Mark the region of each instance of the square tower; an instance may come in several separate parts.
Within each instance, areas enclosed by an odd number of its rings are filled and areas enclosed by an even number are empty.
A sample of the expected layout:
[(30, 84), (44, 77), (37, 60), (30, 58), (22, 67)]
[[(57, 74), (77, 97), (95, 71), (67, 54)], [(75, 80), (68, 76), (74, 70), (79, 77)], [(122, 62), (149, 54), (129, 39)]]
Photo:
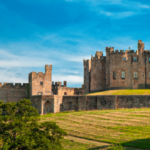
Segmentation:
[(45, 65), (45, 74), (42, 73), (44, 72), (37, 72), (39, 73), (33, 72), (29, 73), (29, 79), (28, 77), (30, 92), (30, 96), (35, 95), (50, 95), (54, 94), (52, 92), (52, 85), (51, 81), (52, 82), (51, 78), (52, 74), (51, 75), (52, 71), (52, 65)]

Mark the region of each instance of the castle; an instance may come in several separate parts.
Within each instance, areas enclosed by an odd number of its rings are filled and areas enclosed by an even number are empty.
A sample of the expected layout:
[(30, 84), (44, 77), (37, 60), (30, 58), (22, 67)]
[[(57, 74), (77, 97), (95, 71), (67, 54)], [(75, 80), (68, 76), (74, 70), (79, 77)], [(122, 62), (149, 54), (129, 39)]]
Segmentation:
[(124, 50), (115, 50), (114, 52), (114, 47), (106, 47), (106, 57), (105, 55), (104, 57), (102, 52), (96, 52), (95, 57), (92, 56), (90, 60), (84, 60), (84, 93), (86, 93), (104, 90), (117, 89), (141, 89), (150, 88), (150, 50), (144, 50), (144, 43), (142, 43), (142, 40), (138, 40), (138, 51), (137, 49), (135, 53), (134, 50), (126, 50), (124, 53)]
[(110, 95), (88, 96), (83, 94), (91, 92), (113, 89), (141, 89), (150, 88), (150, 50), (144, 50), (144, 44), (140, 39), (138, 42), (138, 49), (135, 53), (134, 50), (120, 50), (120, 53), (117, 49), (114, 53), (114, 47), (106, 47), (106, 56), (103, 56), (103, 52), (96, 52), (95, 57), (91, 56), (91, 60), (83, 60), (84, 66), (84, 83), (81, 88), (71, 88), (67, 87), (67, 83), (65, 80), (63, 85), (61, 85), (61, 82), (52, 82), (51, 78), (52, 76), (52, 65), (45, 65), (45, 73), (41, 72), (33, 72), (29, 73), (28, 79), (28, 83), (23, 83), (23, 85), (20, 83), (15, 83), (15, 85), (12, 83), (0, 83), (0, 100), (7, 102), (17, 102), (25, 98), (29, 98), (33, 105), (38, 111), (42, 115), (50, 112), (54, 113), (62, 111), (79, 110), (107, 109), (125, 108), (140, 107), (150, 107), (150, 96), (138, 96), (140, 95), (132, 96), (117, 96)]

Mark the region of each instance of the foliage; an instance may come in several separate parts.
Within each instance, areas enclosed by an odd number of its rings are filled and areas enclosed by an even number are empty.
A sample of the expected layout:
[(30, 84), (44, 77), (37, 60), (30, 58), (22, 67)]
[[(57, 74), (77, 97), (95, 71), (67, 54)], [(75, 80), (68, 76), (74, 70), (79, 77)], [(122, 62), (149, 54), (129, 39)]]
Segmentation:
[(120, 145), (113, 144), (110, 146), (109, 145), (109, 150), (126, 150), (119, 144)]
[(59, 127), (56, 123), (51, 121), (47, 122), (44, 122), (40, 124), (36, 121), (40, 121), (40, 116), (38, 113), (37, 109), (31, 106), (31, 103), (29, 99), (25, 99), (23, 100), (22, 100), (17, 103), (13, 102), (14, 103), (8, 103), (4, 104), (1, 100), (0, 103), (0, 108), (1, 112), (0, 114), (5, 113), (5, 115), (0, 115), (0, 138), (2, 138), (2, 149), (10, 150), (14, 149), (18, 149), (18, 150), (22, 149), (27, 150), (33, 149), (40, 150), (59, 150), (63, 149), (60, 140), (63, 139), (63, 136), (68, 134), (62, 129), (60, 128)]

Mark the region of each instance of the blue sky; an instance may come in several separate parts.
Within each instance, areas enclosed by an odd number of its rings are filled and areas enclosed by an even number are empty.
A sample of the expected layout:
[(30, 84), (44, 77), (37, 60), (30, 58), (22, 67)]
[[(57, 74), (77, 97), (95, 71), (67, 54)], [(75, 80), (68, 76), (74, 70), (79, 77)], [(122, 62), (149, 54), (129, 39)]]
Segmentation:
[(52, 80), (62, 82), (66, 79), (68, 87), (80, 87), (83, 83), (83, 59), (91, 59), (91, 54), (94, 55), (96, 51), (103, 51), (103, 55), (105, 56), (105, 47), (114, 47), (115, 51), (117, 49), (127, 50), (129, 46), (131, 49), (136, 50), (138, 40), (142, 40), (145, 44), (145, 49), (150, 50), (150, 44), (150, 1), (146, 0), (12, 0), (0, 0), (0, 82), (24, 83), (28, 83), (28, 74), (33, 71), (40, 72), (45, 72), (45, 64), (52, 64)]

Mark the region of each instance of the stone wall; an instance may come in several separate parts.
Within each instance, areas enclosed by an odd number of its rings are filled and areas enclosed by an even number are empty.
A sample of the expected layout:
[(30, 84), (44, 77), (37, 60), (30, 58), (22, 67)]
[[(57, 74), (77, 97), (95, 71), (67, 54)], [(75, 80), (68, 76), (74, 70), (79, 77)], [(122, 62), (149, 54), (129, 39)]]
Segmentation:
[(36, 96), (32, 96), (31, 98), (31, 102), (32, 102), (34, 107), (38, 109), (38, 111), (41, 115), (43, 114), (50, 113), (54, 113), (66, 111), (70, 111), (89, 110), (103, 110), (108, 109), (127, 108), (133, 108), (150, 107), (150, 95), (144, 95), (146, 96), (140, 95), (136, 96), (132, 95), (125, 96), (121, 95), (118, 96), (114, 95), (109, 95), (89, 96), (71, 96), (49, 95), (45, 96), (47, 95), (41, 96), (43, 95), (40, 95)]
[(1, 84), (3, 83), (0, 83), (0, 100), (4, 101), (4, 103), (9, 102), (17, 102), (25, 98), (26, 99), (28, 98), (27, 89), (27, 83), (23, 83), (23, 85), (20, 84), (22, 83), (15, 83), (15, 85), (12, 84), (14, 83), (8, 83), (4, 82), (6, 83)]
[(35, 107), (38, 111), (39, 114), (43, 115), (42, 110), (42, 97), (41, 99), (42, 95), (34, 95), (36, 96), (31, 96), (30, 99), (31, 102), (33, 107)]

